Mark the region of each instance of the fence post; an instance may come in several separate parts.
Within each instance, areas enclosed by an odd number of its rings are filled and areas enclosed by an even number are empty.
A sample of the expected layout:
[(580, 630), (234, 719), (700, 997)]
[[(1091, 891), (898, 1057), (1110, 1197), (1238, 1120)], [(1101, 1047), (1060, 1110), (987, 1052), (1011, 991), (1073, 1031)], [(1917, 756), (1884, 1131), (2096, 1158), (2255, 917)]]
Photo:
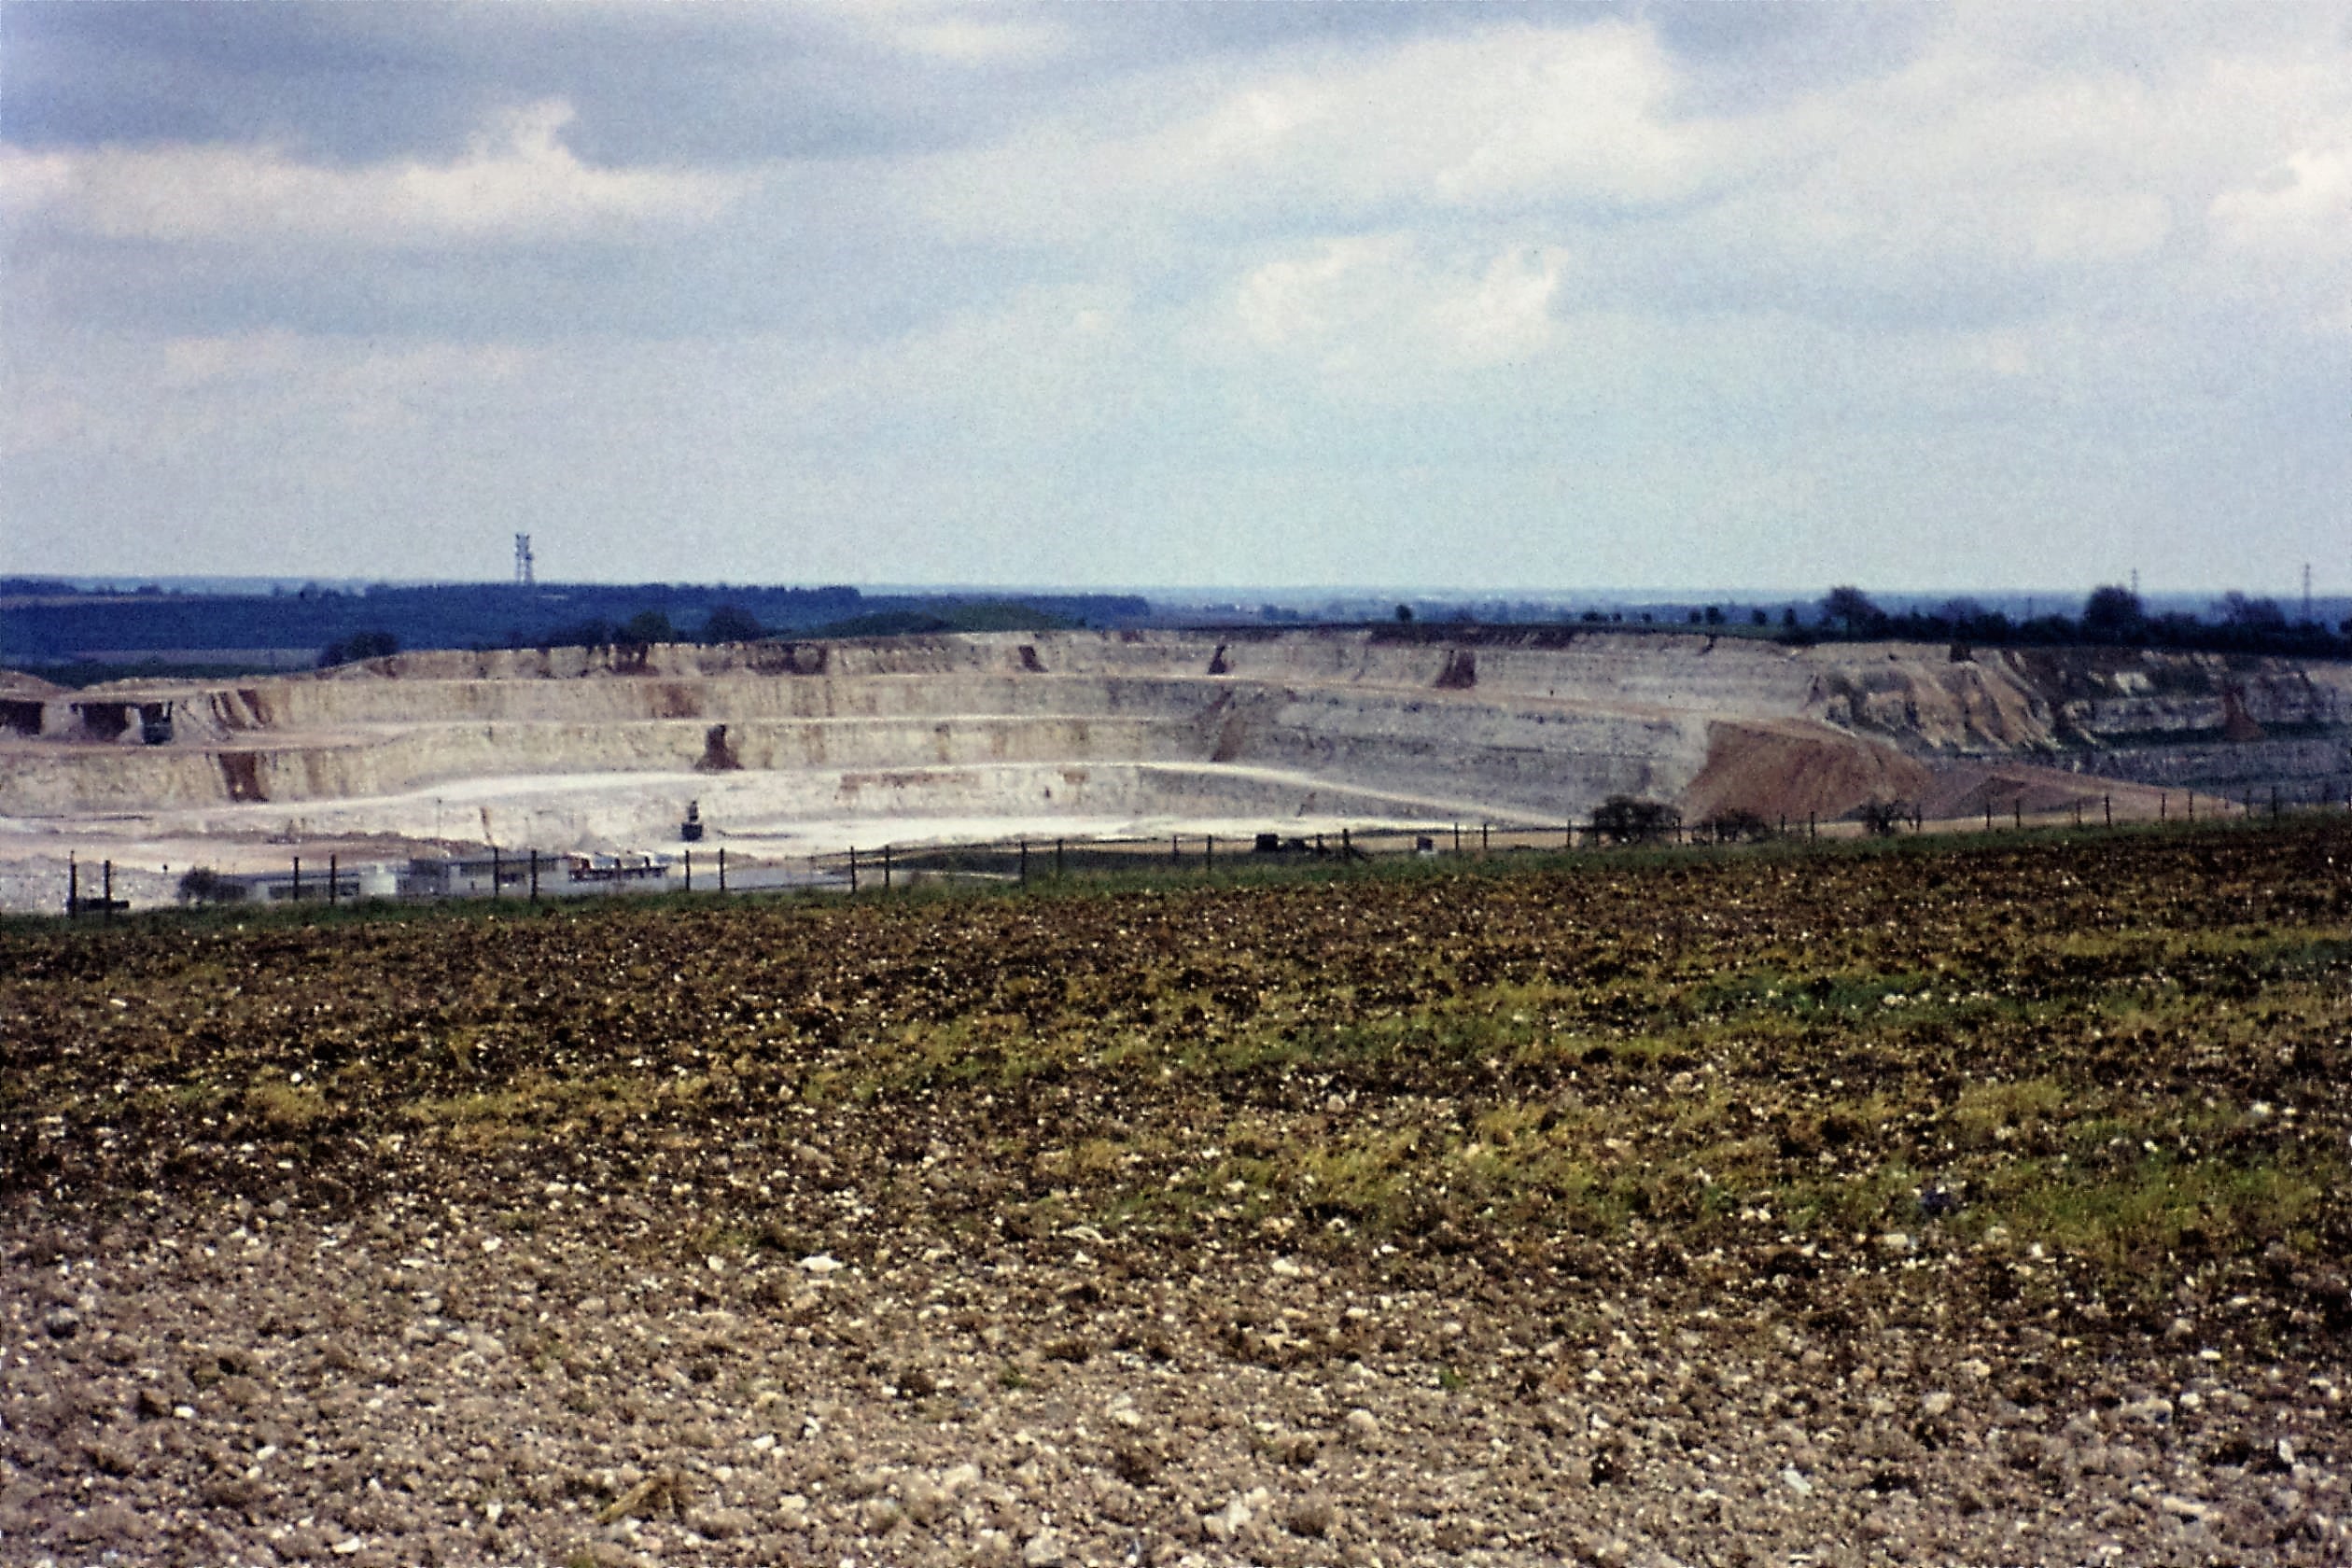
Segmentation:
[(329, 877), (328, 894), (328, 901), (331, 908), (339, 903), (339, 855), (330, 852), (329, 862)]
[(500, 896), (500, 890), (502, 880), (502, 852), (494, 842), (491, 847), (493, 851), (493, 875), (491, 895), (494, 900)]
[(530, 856), (530, 900), (535, 903), (539, 900), (539, 854), (534, 847), (529, 852)]
[(2013, 823), (2013, 831), (2022, 831), (2022, 795), (2013, 799), (2012, 806)]
[(693, 889), (693, 867), (691, 847), (683, 850), (683, 873), (684, 876), (683, 890), (690, 893)]
[(2081, 804), (2079, 796), (2073, 803), (2074, 826), (2079, 830), (2081, 825)]
[(78, 916), (78, 869), (77, 856), (69, 850), (69, 885), (67, 909), (69, 917)]
[(1181, 863), (1180, 841), (1177, 835), (1171, 833), (1171, 863)]
[(1027, 888), (1029, 879), (1029, 851), (1026, 838), (1022, 837), (1018, 843), (1018, 877), (1020, 887)]
[(2105, 826), (2112, 827), (2112, 794), (2103, 795), (2103, 804)]
[(1055, 842), (1054, 875), (1057, 882), (1063, 878), (1065, 867), (1064, 853), (1064, 840), (1058, 836)]
[(1204, 845), (1204, 872), (1213, 873), (1214, 840), (1213, 833), (1205, 834)]
[(2187, 819), (2192, 825), (2195, 819), (2194, 813), (2194, 791), (2192, 788), (2186, 795), (2187, 805)]
[(112, 890), (112, 863), (110, 859), (103, 862), (103, 886), (102, 889), (104, 902), (103, 917), (105, 922), (110, 924), (114, 917), (115, 905)]
[(727, 891), (726, 851), (723, 846), (718, 850), (718, 868), (719, 890), (723, 893)]
[(290, 902), (299, 903), (302, 898), (301, 858), (299, 855), (292, 857), (292, 875)]
[(1342, 857), (1348, 859), (1352, 859), (1353, 855), (1351, 832), (1350, 828), (1343, 826), (1341, 831), (1342, 846)]
[(848, 848), (848, 864), (849, 890), (854, 893), (858, 888), (858, 863), (856, 847), (853, 846)]
[(891, 888), (893, 873), (892, 847), (887, 844), (883, 847), (884, 887), (886, 890)]
[(1808, 811), (1807, 818), (1808, 838), (1809, 842), (1817, 841), (1817, 820), (1813, 812)]
[(1453, 825), (1452, 832), (1454, 854), (1459, 855), (1462, 851), (1462, 828), (1458, 819)]
[(1984, 830), (1989, 833), (1993, 828), (1992, 814), (1992, 808), (1988, 792), (1984, 805)]
[(1491, 852), (1491, 823), (1481, 822), (1481, 853), (1483, 857)]

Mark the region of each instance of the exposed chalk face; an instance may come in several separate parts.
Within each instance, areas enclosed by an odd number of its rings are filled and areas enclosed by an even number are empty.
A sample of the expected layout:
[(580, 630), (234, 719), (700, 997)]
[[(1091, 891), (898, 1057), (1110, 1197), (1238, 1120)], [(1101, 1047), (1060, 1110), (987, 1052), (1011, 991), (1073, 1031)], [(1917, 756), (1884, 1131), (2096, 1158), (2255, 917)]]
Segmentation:
[[(2334, 665), (2230, 666), (2207, 656), (2110, 651), (1993, 650), (1964, 660), (1941, 646), (1852, 643), (1797, 649), (1759, 638), (1545, 627), (1025, 633), (705, 647), (413, 653), (320, 674), (47, 695), (0, 733), (0, 818), (60, 826), (104, 816), (194, 836), (371, 835), (587, 848), (667, 840), (690, 798), (725, 833), (845, 842), (1149, 826), (1360, 820), (1574, 821), (1614, 794), (1671, 803), (1693, 821), (1718, 811), (1832, 819), (1870, 799), (1929, 802), (1964, 815), (1981, 795), (2054, 810), (2081, 789), (2045, 778), (1984, 782), (1983, 768), (2062, 760), (2086, 735), (2205, 735), (2233, 714), (2245, 725), (2340, 725), (2352, 710), (2352, 673)], [(175, 721), (165, 743), (91, 730), (89, 710), (163, 702)]]

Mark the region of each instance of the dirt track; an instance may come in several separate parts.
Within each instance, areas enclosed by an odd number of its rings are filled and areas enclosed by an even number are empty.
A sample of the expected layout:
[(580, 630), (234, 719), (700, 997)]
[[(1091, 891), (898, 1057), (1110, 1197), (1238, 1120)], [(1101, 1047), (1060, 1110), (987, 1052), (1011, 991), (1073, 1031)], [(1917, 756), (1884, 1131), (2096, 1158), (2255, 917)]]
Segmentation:
[(0, 934), (7, 1365), (0, 1374), (0, 1561), (233, 1561), (2338, 1562), (2347, 1552), (2346, 1027), (2352, 834), (2324, 821), (2283, 829), (1921, 852), (1593, 862), (1556, 875), (1403, 876), (1211, 891), (440, 917), (318, 927), (177, 925)]

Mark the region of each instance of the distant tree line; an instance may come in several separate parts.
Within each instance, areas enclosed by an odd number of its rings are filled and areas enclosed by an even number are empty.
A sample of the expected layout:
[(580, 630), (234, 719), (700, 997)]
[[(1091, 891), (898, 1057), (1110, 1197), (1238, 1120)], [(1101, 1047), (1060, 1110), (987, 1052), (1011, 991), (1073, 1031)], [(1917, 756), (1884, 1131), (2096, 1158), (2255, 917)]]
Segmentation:
[[(1045, 610), (1028, 601), (937, 599), (920, 600), (922, 607), (878, 609), (808, 627), (774, 628), (776, 634), (824, 638), (847, 638), (935, 634), (1069, 629), (1084, 625), (1081, 620)], [(714, 607), (699, 629), (692, 632), (674, 625), (667, 614), (658, 609), (640, 610), (619, 623), (596, 618), (553, 628), (532, 640), (536, 648), (623, 646), (691, 641), (711, 644), (750, 642), (772, 635), (753, 615), (736, 604)]]
[(758, 619), (738, 605), (723, 604), (711, 609), (699, 630), (690, 635), (676, 627), (665, 609), (642, 609), (620, 623), (595, 617), (550, 628), (531, 640), (532, 645), (542, 650), (557, 647), (598, 647), (611, 645), (647, 645), (693, 641), (712, 644), (758, 640), (767, 634)]
[[(352, 655), (353, 639), (381, 633), (403, 650), (456, 649), (486, 650), (693, 638), (736, 642), (763, 636), (813, 636), (832, 626), (876, 615), (932, 616), (954, 624), (976, 610), (965, 596), (950, 595), (868, 595), (852, 586), (778, 587), (746, 584), (469, 583), (373, 586), (359, 592), (315, 586), (277, 593), (83, 592), (57, 580), (18, 577), (0, 581), (0, 597), (16, 599), (0, 617), (0, 664), (61, 665), (94, 651), (319, 650)], [(1018, 609), (1029, 623), (1117, 625), (1146, 619), (1152, 607), (1138, 595), (1077, 594), (1024, 596)]]
[(317, 663), (323, 668), (375, 658), (392, 656), (399, 651), (399, 642), (397, 635), (385, 630), (374, 629), (356, 633), (348, 637), (330, 644), (322, 651)]
[(1877, 640), (1949, 641), (1956, 658), (1976, 646), (2078, 644), (2314, 657), (2352, 657), (2352, 619), (2331, 629), (2316, 621), (2290, 619), (2275, 600), (2231, 592), (2219, 601), (2213, 620), (2177, 610), (2150, 616), (2137, 595), (2121, 585), (2103, 585), (2092, 591), (2076, 617), (2059, 613), (2016, 619), (1963, 596), (1931, 609), (1887, 613), (1856, 586), (1836, 586), (1818, 602), (1819, 619), (1810, 625), (1801, 623), (1793, 607), (1784, 612), (1781, 635), (1785, 641)]

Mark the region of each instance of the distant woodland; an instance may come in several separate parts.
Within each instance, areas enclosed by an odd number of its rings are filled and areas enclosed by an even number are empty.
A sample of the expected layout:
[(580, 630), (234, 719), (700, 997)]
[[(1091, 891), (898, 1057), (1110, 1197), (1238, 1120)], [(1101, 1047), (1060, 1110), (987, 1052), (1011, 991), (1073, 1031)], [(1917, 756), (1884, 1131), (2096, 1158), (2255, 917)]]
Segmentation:
[(846, 636), (1115, 624), (1148, 615), (1148, 603), (1129, 595), (1050, 595), (1004, 599), (947, 595), (874, 595), (850, 586), (789, 587), (672, 584), (449, 584), (342, 590), (316, 587), (272, 594), (199, 594), (159, 590), (84, 592), (51, 581), (0, 579), (0, 663), (43, 667), (103, 653), (114, 656), (220, 651), (315, 650), (323, 664), (419, 649), (497, 649), (684, 640), (738, 641), (774, 636)]
[[(336, 664), (417, 649), (496, 649), (1127, 626), (1155, 619), (1155, 606), (1137, 595), (1060, 594), (997, 597), (946, 595), (871, 595), (852, 586), (791, 587), (676, 584), (459, 584), (292, 589), (273, 593), (85, 590), (51, 580), (0, 578), (0, 664), (40, 669), (69, 684), (110, 677), (161, 659), (188, 674), (227, 674), (265, 651), (273, 664)], [(1950, 643), (1956, 659), (1981, 648), (2087, 644), (2303, 657), (2352, 657), (2352, 621), (2334, 625), (2291, 613), (2275, 599), (2227, 593), (2201, 613), (2149, 609), (2127, 587), (2101, 586), (2076, 611), (2014, 617), (1965, 597), (1888, 610), (1850, 584), (1803, 604), (1575, 610), (1562, 604), (1397, 606), (1391, 635), (1417, 639), (1463, 638), (1510, 623), (1570, 630), (1597, 625), (1659, 631), (1689, 628), (1788, 641), (1889, 639)], [(1252, 612), (1233, 607), (1241, 622), (1279, 626), (1313, 621), (1314, 616), (1268, 605)]]

